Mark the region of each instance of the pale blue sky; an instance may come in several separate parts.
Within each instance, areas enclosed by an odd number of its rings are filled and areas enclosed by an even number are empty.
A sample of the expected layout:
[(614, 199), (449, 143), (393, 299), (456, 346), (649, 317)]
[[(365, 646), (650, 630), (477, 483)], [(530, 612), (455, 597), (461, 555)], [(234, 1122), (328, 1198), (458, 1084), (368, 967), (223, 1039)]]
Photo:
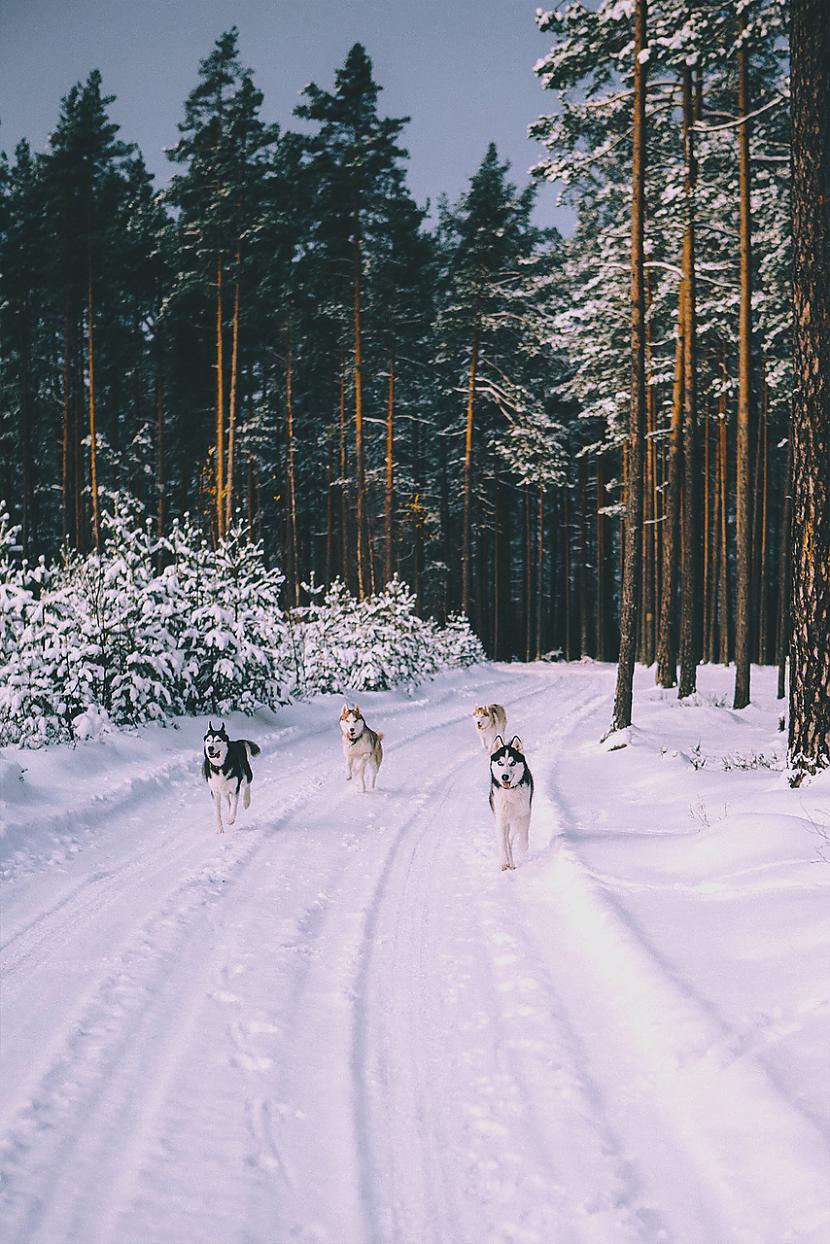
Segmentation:
[[(491, 138), (512, 164), (514, 178), (522, 184), (540, 149), (525, 136), (528, 124), (552, 106), (552, 96), (542, 91), (531, 67), (547, 48), (549, 40), (535, 29), (533, 0), (255, 0), (0, 0), (0, 146), (10, 154), (21, 136), (41, 151), (57, 118), (60, 98), (95, 66), (101, 70), (106, 91), (117, 96), (112, 112), (124, 139), (137, 142), (157, 179), (166, 181), (171, 168), (161, 149), (175, 142), (185, 97), (196, 81), (198, 64), (221, 32), (235, 23), (239, 28), (241, 57), (265, 95), (265, 116), (287, 127), (301, 88), (312, 79), (327, 88), (352, 43), (362, 41), (373, 59), (376, 79), (384, 86), (380, 106), (385, 113), (413, 117), (403, 136), (410, 153), (410, 185), (420, 203), (445, 191), (455, 199), (477, 167)], [(538, 193), (537, 222), (568, 229), (573, 214), (557, 207), (555, 189), (545, 185)]]

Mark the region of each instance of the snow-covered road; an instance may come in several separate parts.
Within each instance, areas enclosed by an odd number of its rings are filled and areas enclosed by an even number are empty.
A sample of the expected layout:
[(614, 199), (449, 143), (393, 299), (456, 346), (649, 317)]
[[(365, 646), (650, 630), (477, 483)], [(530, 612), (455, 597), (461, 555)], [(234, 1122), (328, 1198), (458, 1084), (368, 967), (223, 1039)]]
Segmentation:
[[(378, 791), (364, 795), (342, 780), (334, 697), (231, 725), (261, 743), (252, 807), (223, 838), (214, 835), (208, 797), (197, 776), (201, 721), (34, 755), (7, 751), (0, 767), (9, 830), (4, 843), (0, 1235), (7, 1244), (496, 1244), (647, 1244), (826, 1244), (830, 1237), (827, 882), (830, 786), (824, 778), (802, 793), (787, 790), (780, 773), (741, 762), (782, 750), (769, 670), (756, 675), (758, 706), (738, 715), (722, 705), (729, 674), (703, 670), (701, 704), (682, 708), (641, 670), (634, 745), (610, 754), (596, 747), (611, 710), (612, 666), (492, 666), (443, 676), (414, 694), (374, 694), (361, 699), (368, 721), (387, 735)], [(487, 765), (471, 729), (472, 704), (494, 699), (507, 705), (510, 731), (522, 735), (537, 782), (530, 855), (512, 875), (499, 872), (487, 800)]]

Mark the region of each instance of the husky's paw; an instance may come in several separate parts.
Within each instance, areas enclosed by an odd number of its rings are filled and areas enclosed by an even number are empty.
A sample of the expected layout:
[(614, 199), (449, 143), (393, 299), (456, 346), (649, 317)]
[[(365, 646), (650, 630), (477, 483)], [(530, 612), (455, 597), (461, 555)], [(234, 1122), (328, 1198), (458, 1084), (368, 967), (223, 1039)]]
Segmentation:
[(510, 870), (511, 866), (507, 863), (503, 863), (502, 865), (501, 863), (501, 871), (506, 871)]
[(224, 831), (225, 830), (221, 827), (219, 828), (217, 828), (216, 833), (219, 834), (223, 833)]

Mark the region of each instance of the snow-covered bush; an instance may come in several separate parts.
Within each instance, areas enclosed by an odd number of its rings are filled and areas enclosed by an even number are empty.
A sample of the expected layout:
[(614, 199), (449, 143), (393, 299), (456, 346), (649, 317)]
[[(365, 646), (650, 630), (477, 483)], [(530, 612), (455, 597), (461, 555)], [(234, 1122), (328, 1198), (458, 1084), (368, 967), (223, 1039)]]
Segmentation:
[(285, 620), (278, 600), (284, 577), (278, 570), (266, 567), (261, 543), (250, 541), (244, 526), (233, 526), (214, 550), (187, 521), (175, 526), (168, 542), (174, 562), (167, 569), (168, 582), (185, 604), (175, 632), (181, 662), (178, 697), (182, 711), (193, 713), (207, 711), (219, 714), (235, 711), (251, 712), (260, 704), (274, 706), (287, 701), (295, 680)]
[(466, 616), (462, 614), (451, 614), (448, 619), (446, 626), (441, 629), (436, 628), (436, 640), (438, 649), (439, 663), (442, 667), (463, 668), (485, 661), (486, 657), (481, 641), (474, 633)]
[(465, 618), (454, 616), (443, 629), (417, 616), (415, 595), (397, 576), (380, 592), (359, 602), (339, 579), (335, 581), (320, 601), (294, 612), (291, 629), (298, 665), (298, 687), (306, 696), (324, 692), (358, 692), (387, 689), (398, 685), (413, 687), (443, 668), (468, 665), (484, 659), (484, 651)]
[(58, 572), (45, 566), (42, 560), (34, 567), (17, 557), (19, 529), (10, 525), (5, 507), (0, 506), (0, 745), (15, 742), (36, 746), (67, 737), (71, 732), (71, 719), (84, 705), (85, 697), (82, 688), (84, 671), (71, 662), (68, 638), (74, 628), (73, 607), (69, 594), (60, 582)]
[(102, 548), (84, 557), (67, 553), (57, 566), (30, 566), (19, 559), (18, 533), (0, 508), (0, 742), (35, 747), (55, 741), (98, 737), (105, 728), (162, 720), (174, 714), (250, 712), (260, 705), (274, 707), (294, 696), (413, 687), (442, 668), (464, 666), (485, 659), (483, 650), (464, 617), (453, 616), (444, 629), (417, 616), (415, 595), (397, 577), (381, 592), (358, 602), (339, 580), (322, 596), (311, 585), (312, 604), (286, 614), (279, 605), (283, 574), (265, 564), (262, 544), (251, 541), (244, 526), (233, 527), (215, 548), (188, 518), (174, 525), (169, 535), (161, 539), (131, 501), (116, 498), (114, 510), (102, 519)]

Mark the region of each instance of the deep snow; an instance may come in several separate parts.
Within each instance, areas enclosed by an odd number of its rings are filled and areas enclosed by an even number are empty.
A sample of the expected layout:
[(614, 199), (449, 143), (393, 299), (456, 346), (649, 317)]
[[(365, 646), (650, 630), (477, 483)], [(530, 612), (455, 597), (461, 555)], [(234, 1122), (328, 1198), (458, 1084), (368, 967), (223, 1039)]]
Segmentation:
[[(610, 714), (614, 668), (584, 663), (572, 666), (488, 666), (441, 676), (410, 698), (398, 691), (360, 697), (369, 724), (386, 732), (378, 792), (363, 795), (343, 782), (335, 696), (228, 724), (261, 744), (251, 808), (223, 838), (214, 835), (209, 799), (198, 776), (202, 720), (38, 752), (2, 752), (3, 955), (0, 1233), (7, 1244), (382, 1244), (622, 1244), (670, 1240), (679, 1244), (826, 1244), (830, 1237), (830, 977), (827, 894), (830, 858), (830, 775), (792, 792), (778, 769), (784, 750), (771, 670), (753, 671), (753, 706), (739, 714), (728, 708), (731, 671), (701, 669), (699, 703), (683, 706), (639, 670), (631, 746), (607, 753), (597, 745)], [(487, 797), (487, 767), (469, 716), (474, 703), (504, 702), (510, 731), (524, 739), (537, 786), (529, 856), (512, 875), (499, 872)]]

